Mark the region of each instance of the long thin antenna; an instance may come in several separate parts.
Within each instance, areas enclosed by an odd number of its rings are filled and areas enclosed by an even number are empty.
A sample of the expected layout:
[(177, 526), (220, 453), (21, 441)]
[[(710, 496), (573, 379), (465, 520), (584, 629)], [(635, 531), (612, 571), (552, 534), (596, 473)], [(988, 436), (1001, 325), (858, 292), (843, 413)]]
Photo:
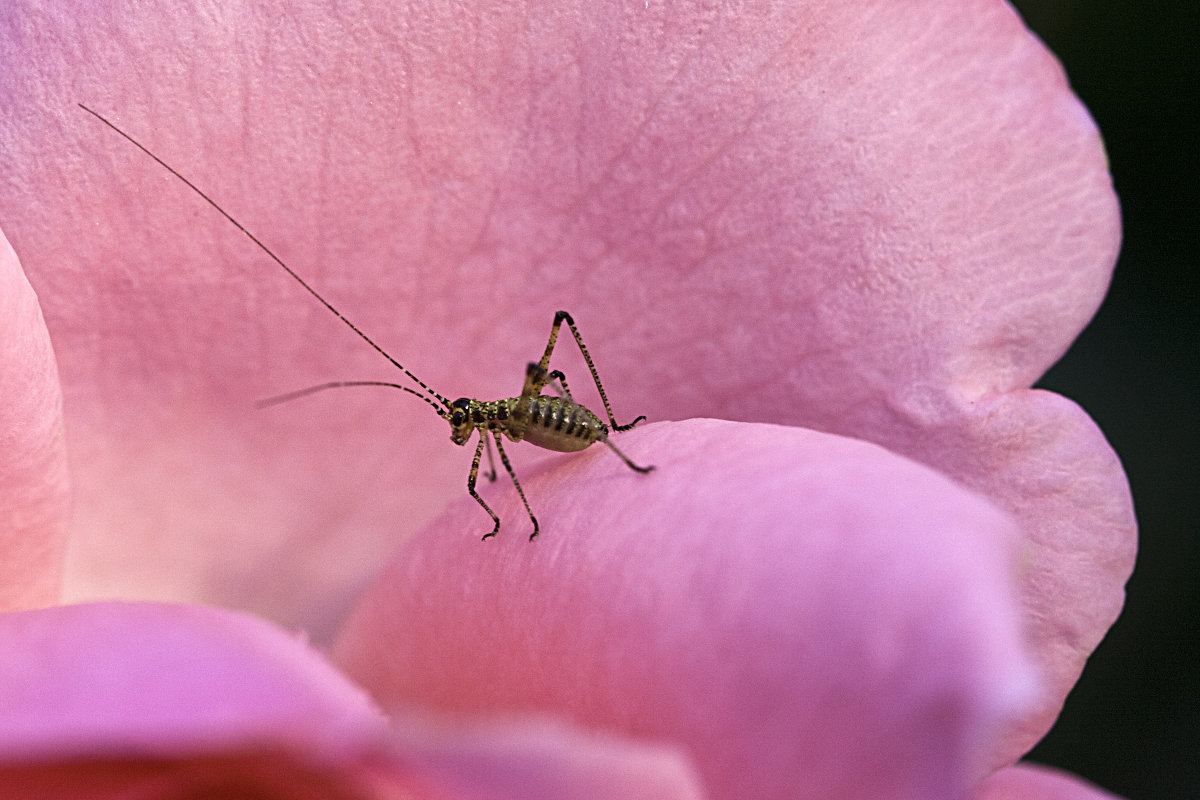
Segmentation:
[[(212, 199), (194, 184), (127, 133), (100, 114), (79, 102), (79, 107), (95, 117), (146, 154), (161, 166), (185, 184), (223, 216), (256, 245), (298, 283), (347, 326), (378, 352), (415, 382), (430, 395), (438, 400), (447, 410), (450, 406), (449, 400), (432, 389), (389, 354), (379, 345), (349, 320), (328, 301), (288, 266), (271, 250)], [(408, 390), (428, 401), (440, 415), (444, 415), (444, 409), (413, 390)]]
[(433, 406), (440, 415), (445, 413), (426, 396), (409, 387), (396, 383), (377, 381), (332, 381), (265, 398), (256, 402), (254, 407), (261, 409), (287, 402), (326, 390), (336, 388), (359, 386), (380, 386), (396, 388), (414, 395)]

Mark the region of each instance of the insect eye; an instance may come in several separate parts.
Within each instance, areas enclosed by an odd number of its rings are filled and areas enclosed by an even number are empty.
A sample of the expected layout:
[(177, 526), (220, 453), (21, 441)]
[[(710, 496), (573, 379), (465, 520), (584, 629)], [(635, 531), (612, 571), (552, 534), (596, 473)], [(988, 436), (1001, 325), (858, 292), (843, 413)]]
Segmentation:
[(450, 424), (456, 427), (462, 425), (466, 420), (470, 405), (470, 400), (467, 398), (460, 398), (451, 404), (452, 411), (450, 418)]

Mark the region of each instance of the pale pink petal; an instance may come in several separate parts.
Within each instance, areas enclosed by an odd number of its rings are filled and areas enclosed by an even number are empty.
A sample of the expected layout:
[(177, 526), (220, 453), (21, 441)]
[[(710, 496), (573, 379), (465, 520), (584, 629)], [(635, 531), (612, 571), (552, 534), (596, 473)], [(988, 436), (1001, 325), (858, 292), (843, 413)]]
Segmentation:
[(1028, 541), (1021, 589), (1028, 633), (1040, 654), (1040, 667), (1048, 689), (1038, 710), (1013, 729), (991, 758), (990, 767), (1004, 766), (1023, 754), (1051, 726), (1091, 652), (1122, 608), (1123, 586), (1135, 559), (1135, 523), (1127, 481), (1118, 459), (1091, 419), (1069, 400), (1045, 391), (1024, 391), (988, 398), (943, 411), (941, 423), (907, 431), (908, 443), (891, 442), (900, 450), (941, 468), (970, 487), (989, 495), (1021, 522)]
[(42, 605), (56, 601), (59, 591), (69, 509), (69, 482), (63, 432), (61, 390), (53, 352), (37, 298), (25, 278), (15, 253), (0, 231), (0, 611)]
[[(75, 592), (220, 599), (327, 633), (386, 554), (460, 492), (468, 454), (447, 449), (441, 424), (416, 399), (348, 392), (250, 416), (252, 399), (327, 379), (393, 377), (397, 373), (176, 181), (73, 104), (82, 100), (111, 115), (207, 189), (407, 366), (447, 396), (503, 397), (515, 393), (557, 307), (575, 312), (622, 419), (710, 415), (811, 426), (874, 440), (944, 470), (1022, 516), (1037, 573), (1059, 589), (1051, 606), (1040, 584), (1028, 583), (1024, 599), (1052, 690), (1028, 724), (992, 760), (1011, 763), (1052, 719), (1082, 661), (1116, 614), (1132, 559), (1133, 522), (1125, 480), (1101, 436), (1078, 410), (1019, 394), (1067, 347), (1105, 292), (1119, 236), (1117, 210), (1098, 133), (1053, 59), (1000, 0), (920, 0), (913, 3), (808, 1), (753, 6), (561, 3), (551, 12), (493, 4), (379, 4), (343, 18), (329, 5), (289, 5), (286, 25), (238, 6), (192, 16), (172, 5), (58, 10), (18, 3), (5, 19), (6, 50), (2, 217), (24, 252), (59, 341), (80, 482)], [(585, 373), (576, 355), (561, 362), (577, 388)]]
[(620, 445), (633, 459), (657, 465), (650, 475), (635, 474), (608, 452), (592, 452), (524, 476), (523, 488), (537, 510), (543, 533), (528, 543), (531, 526), (511, 486), (484, 492), (504, 522), (495, 540), (478, 541), (491, 522), (474, 501), (462, 501), (405, 548), (357, 610), (335, 647), (335, 660), (382, 702), (470, 714), (541, 712), (562, 714), (584, 725), (684, 744), (714, 798), (948, 798), (962, 795), (999, 725), (1032, 700), (1010, 573), (1016, 529), (987, 503), (926, 468), (865, 443), (787, 427), (697, 420), (651, 426), (619, 435)]
[[(198, 607), (114, 603), (66, 607), (0, 616), (0, 798), (144, 798), (194, 796), (309, 798), (406, 798), (410, 800), (644, 798), (697, 799), (690, 770), (674, 752), (536, 724), (497, 725), (485, 731), (407, 722), (394, 731), (364, 695), (299, 639), (253, 617)], [(520, 776), (525, 789), (513, 785), (514, 776)]]
[(1117, 796), (1104, 791), (1076, 777), (1038, 765), (1023, 763), (1002, 770), (985, 781), (971, 796), (972, 800), (1118, 800)]

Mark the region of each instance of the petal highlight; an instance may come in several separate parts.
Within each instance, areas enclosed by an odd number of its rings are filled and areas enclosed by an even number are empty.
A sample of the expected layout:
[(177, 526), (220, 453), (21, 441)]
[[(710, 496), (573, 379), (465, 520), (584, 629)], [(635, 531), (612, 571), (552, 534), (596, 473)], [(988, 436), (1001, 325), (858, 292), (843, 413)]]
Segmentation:
[(60, 589), (67, 528), (70, 513), (69, 484), (62, 414), (62, 397), (54, 353), (37, 298), (23, 274), (15, 253), (0, 231), (0, 610), (28, 608), (56, 602)]
[(336, 761), (373, 740), (385, 730), (385, 722), (367, 698), (300, 641), (269, 624), (245, 615), (192, 606), (102, 603), (16, 613), (0, 617), (4, 653), (0, 729), (0, 752), (6, 762), (91, 757), (168, 758), (182, 753), (220, 753), (258, 747), (293, 749)]

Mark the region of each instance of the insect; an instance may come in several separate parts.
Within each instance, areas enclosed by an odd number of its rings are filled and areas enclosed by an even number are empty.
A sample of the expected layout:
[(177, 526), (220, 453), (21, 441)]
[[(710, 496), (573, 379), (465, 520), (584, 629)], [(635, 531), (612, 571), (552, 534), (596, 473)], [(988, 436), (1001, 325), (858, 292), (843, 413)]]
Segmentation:
[[(524, 386), (520, 396), (492, 401), (463, 398), (451, 401), (428, 386), (341, 313), (247, 229), (193, 183), (104, 116), (80, 103), (80, 107), (138, 148), (202, 198), (247, 237), (313, 297), (422, 389), (384, 381), (333, 381), (265, 399), (257, 404), (260, 408), (303, 397), (323, 390), (352, 386), (384, 386), (399, 389), (419, 397), (450, 425), (452, 442), (463, 447), (475, 433), (479, 434), (467, 485), (468, 492), (493, 519), (493, 529), (482, 537), (485, 541), (499, 533), (501, 519), (476, 491), (482, 453), (487, 446), (490, 468), (489, 481), (497, 478), (490, 447), (493, 440), (503, 465), (512, 480), (533, 525), (530, 542), (539, 535), (539, 525), (502, 445), (503, 436), (514, 442), (525, 441), (548, 450), (563, 452), (582, 451), (597, 441), (607, 445), (631, 470), (647, 474), (655, 467), (637, 465), (608, 439), (611, 431), (627, 431), (646, 417), (642, 415), (625, 425), (617, 424), (597, 371), (572, 316), (563, 310), (556, 313), (542, 359), (527, 366)], [(601, 397), (608, 420), (607, 425), (594, 413), (573, 399), (562, 371), (548, 371), (550, 359), (564, 321), (578, 345)], [(541, 394), (547, 384), (558, 392), (558, 396)]]

